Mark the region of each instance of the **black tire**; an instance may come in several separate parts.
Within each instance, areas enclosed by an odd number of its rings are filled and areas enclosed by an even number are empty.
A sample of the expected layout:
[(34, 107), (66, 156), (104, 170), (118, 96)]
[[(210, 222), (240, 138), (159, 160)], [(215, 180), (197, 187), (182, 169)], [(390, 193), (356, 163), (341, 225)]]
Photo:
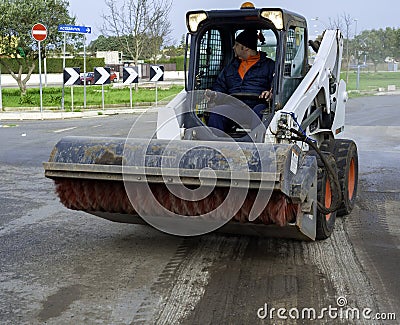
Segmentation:
[[(332, 191), (327, 171), (322, 162), (320, 158), (317, 158), (318, 164), (318, 176), (317, 194), (318, 202), (322, 203), (326, 208), (330, 208), (332, 203), (333, 199)], [(328, 238), (332, 233), (334, 228), (336, 217), (336, 211), (330, 213), (326, 215), (322, 213), (318, 208), (317, 211), (317, 217), (316, 240), (322, 240)], [(336, 164), (335, 159), (333, 155), (329, 153), (324, 153), (330, 165), (336, 170)]]
[(329, 152), (333, 154), (334, 149), (334, 145), (335, 139), (331, 138), (328, 140), (324, 140), (321, 144), (319, 148), (322, 151)]
[(351, 213), (351, 212), (354, 207), (357, 194), (358, 184), (358, 154), (357, 147), (354, 141), (346, 139), (335, 139), (334, 150), (334, 154), (337, 164), (338, 176), (343, 198), (342, 203), (337, 212), (338, 216), (343, 216)]

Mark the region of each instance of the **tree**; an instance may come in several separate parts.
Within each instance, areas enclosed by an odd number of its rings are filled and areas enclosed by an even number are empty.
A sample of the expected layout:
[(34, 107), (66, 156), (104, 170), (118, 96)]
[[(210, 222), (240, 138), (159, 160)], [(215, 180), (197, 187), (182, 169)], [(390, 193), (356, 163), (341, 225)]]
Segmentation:
[(183, 56), (185, 52), (185, 48), (182, 46), (181, 45), (177, 46), (173, 45), (169, 45), (169, 46), (164, 47), (165, 53), (166, 56), (172, 57)]
[(397, 60), (395, 61), (400, 61), (400, 29), (397, 29), (395, 33), (395, 43), (396, 55), (395, 53), (394, 58)]
[(368, 55), (368, 59), (374, 63), (375, 69), (380, 61), (384, 62), (383, 52), (382, 54), (383, 45), (380, 33), (376, 29), (371, 31), (363, 31), (359, 36), (360, 47), (361, 51), (359, 53), (362, 55)]
[(396, 30), (391, 28), (386, 28), (385, 30), (381, 29), (378, 30), (364, 31), (357, 36), (356, 40), (359, 47), (359, 55), (367, 55), (369, 60), (374, 64), (375, 71), (377, 71), (378, 64), (384, 62), (386, 58), (395, 59), (399, 52), (399, 47), (396, 46)]
[[(43, 57), (45, 57), (46, 47), (61, 47), (63, 40), (63, 35), (57, 32), (58, 24), (73, 24), (75, 19), (69, 15), (68, 10), (69, 2), (65, 0), (37, 0), (33, 1), (19, 0), (0, 0), (1, 25), (0, 26), (0, 63), (11, 76), (16, 80), (21, 92), (21, 96), (26, 95), (26, 83), (30, 78), (38, 58), (37, 43), (31, 36), (31, 30), (34, 24), (39, 22), (43, 24), (47, 27), (48, 33), (47, 39), (42, 42), (44, 52)], [(18, 71), (14, 71), (5, 58), (14, 58), (18, 63)], [(22, 76), (26, 73), (25, 77)]]
[(172, 2), (168, 2), (170, 3), (165, 3), (164, 12), (157, 12), (158, 17), (152, 17), (153, 22), (149, 26), (148, 34), (150, 38), (151, 58), (156, 65), (158, 57), (162, 45), (170, 41), (170, 34), (172, 30), (170, 21), (166, 19), (164, 15), (166, 14), (168, 15), (171, 9)]
[(338, 17), (334, 18), (329, 17), (329, 24), (328, 28), (331, 29), (338, 29), (342, 31), (343, 31), (343, 22), (341, 16), (336, 16)]
[(334, 19), (329, 18), (330, 26), (330, 28), (336, 29), (340, 29), (344, 35), (345, 41), (346, 39), (345, 51), (346, 67), (347, 65), (346, 74), (346, 83), (348, 83), (348, 77), (350, 66), (350, 43), (349, 45), (351, 34), (351, 30), (350, 28), (354, 21), (356, 20), (349, 15), (350, 14), (344, 13), (340, 16), (336, 16), (338, 18)]
[(88, 47), (88, 50), (92, 52), (103, 51), (114, 51), (119, 50), (119, 48), (120, 44), (116, 36), (107, 37), (103, 35), (100, 35), (97, 39), (92, 41)]
[(383, 40), (382, 38), (383, 44), (383, 50), (385, 57), (394, 58), (398, 56), (399, 50), (399, 49), (396, 45), (396, 30), (393, 28), (388, 27), (384, 30), (380, 30), (381, 34), (382, 32)]
[(169, 0), (124, 0), (122, 6), (118, 8), (117, 4), (117, 0), (106, 0), (105, 2), (109, 10), (109, 15), (103, 15), (104, 24), (102, 30), (103, 34), (107, 36), (116, 36), (119, 43), (119, 47), (124, 53), (128, 53), (136, 65), (146, 47), (148, 49), (151, 47), (160, 49), (166, 36), (170, 33), (170, 24), (167, 18), (170, 11), (172, 2)]
[(367, 60), (374, 64), (375, 71), (377, 71), (378, 65), (388, 60), (394, 60), (398, 62), (400, 58), (399, 56), (400, 50), (400, 29), (396, 29), (388, 27), (384, 29), (374, 30), (364, 30), (360, 33), (356, 35), (349, 45), (353, 49), (355, 58), (358, 62)]

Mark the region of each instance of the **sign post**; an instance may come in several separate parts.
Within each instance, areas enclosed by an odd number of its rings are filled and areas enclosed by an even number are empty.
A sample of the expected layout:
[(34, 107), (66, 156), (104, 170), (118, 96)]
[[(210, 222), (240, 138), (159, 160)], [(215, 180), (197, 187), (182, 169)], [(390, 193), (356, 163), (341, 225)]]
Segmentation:
[(39, 73), (40, 93), (40, 111), (42, 114), (43, 110), (43, 98), (42, 87), (42, 83), (41, 58), (41, 42), (44, 41), (47, 37), (47, 28), (42, 24), (40, 23), (36, 23), (32, 28), (31, 33), (33, 38), (38, 42), (39, 60)]
[[(66, 66), (66, 33), (64, 33), (64, 38), (63, 55), (63, 71), (65, 70)], [(64, 82), (62, 88), (62, 93), (61, 106), (62, 110), (64, 110), (65, 92)]]
[(125, 67), (123, 70), (123, 84), (129, 84), (130, 86), (130, 107), (132, 110), (133, 106), (132, 88), (132, 84), (135, 83), (137, 84), (138, 82), (138, 67)]
[[(83, 70), (84, 78), (84, 108), (86, 108), (86, 34), (90, 34), (91, 32), (91, 27), (87, 26), (63, 25), (65, 24), (61, 25), (58, 25), (58, 32), (84, 34), (84, 72)], [(63, 69), (65, 69), (66, 41), (66, 37), (64, 34), (64, 52)], [(64, 107), (64, 89), (63, 87), (62, 103), (62, 107)]]
[(150, 66), (150, 81), (154, 81), (155, 83), (156, 97), (155, 101), (156, 107), (158, 104), (158, 87), (157, 82), (159, 81), (163, 81), (164, 71), (164, 66), (158, 65), (154, 65)]
[(80, 68), (78, 67), (76, 68), (65, 68), (63, 74), (63, 87), (66, 86), (71, 86), (71, 111), (75, 110), (74, 109), (74, 102), (73, 89), (73, 85), (77, 85), (80, 84)]
[(111, 74), (111, 69), (106, 67), (107, 68), (100, 67), (98, 67), (94, 69), (94, 84), (97, 85), (102, 85), (102, 106), (103, 110), (105, 109), (104, 90), (104, 84), (110, 84), (111, 82), (110, 78)]

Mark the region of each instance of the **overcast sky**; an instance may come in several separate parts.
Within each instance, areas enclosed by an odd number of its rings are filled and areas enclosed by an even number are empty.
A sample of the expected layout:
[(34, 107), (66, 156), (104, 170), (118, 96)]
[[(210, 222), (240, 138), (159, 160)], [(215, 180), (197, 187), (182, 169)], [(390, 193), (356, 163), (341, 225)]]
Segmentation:
[[(289, 0), (258, 0), (253, 2), (256, 7), (279, 7), (302, 14), (308, 21), (311, 36), (317, 31), (321, 31), (325, 25), (329, 25), (329, 18), (333, 20), (344, 13), (356, 19), (351, 27), (351, 37), (356, 32), (358, 33), (363, 30), (369, 30), (389, 27), (400, 28), (400, 1), (394, 0), (369, 1), (361, 0), (340, 0), (332, 1), (310, 0), (297, 1)], [(170, 16), (173, 28), (172, 37), (178, 43), (182, 35), (186, 33), (185, 14), (187, 11), (199, 9), (232, 9), (239, 8), (244, 1), (232, 0), (203, 0), (199, 1), (181, 0), (173, 0), (173, 4)], [(92, 35), (88, 36), (88, 41), (95, 39), (101, 34), (100, 29), (102, 22), (102, 14), (107, 14), (107, 7), (103, 0), (70, 0), (70, 12), (77, 17), (76, 25), (83, 25), (92, 27)], [(117, 0), (122, 4), (125, 0)], [(318, 21), (314, 21), (315, 17), (318, 17)]]

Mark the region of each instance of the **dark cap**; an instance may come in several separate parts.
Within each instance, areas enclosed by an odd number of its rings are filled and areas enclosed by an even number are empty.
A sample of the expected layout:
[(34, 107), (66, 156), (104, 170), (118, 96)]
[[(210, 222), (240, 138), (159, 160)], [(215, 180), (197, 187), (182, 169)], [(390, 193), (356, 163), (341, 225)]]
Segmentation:
[(258, 35), (257, 30), (250, 29), (246, 29), (240, 33), (236, 38), (235, 41), (248, 48), (257, 51), (257, 47)]

